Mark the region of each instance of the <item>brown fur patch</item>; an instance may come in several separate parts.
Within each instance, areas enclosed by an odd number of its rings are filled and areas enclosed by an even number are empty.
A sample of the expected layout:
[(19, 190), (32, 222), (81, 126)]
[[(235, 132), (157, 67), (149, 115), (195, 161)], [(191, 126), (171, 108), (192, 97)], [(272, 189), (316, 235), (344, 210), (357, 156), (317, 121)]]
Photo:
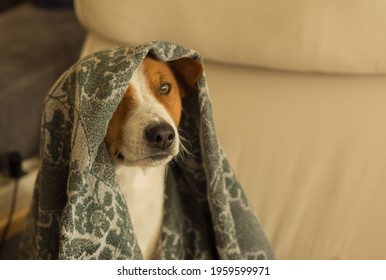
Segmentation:
[[(164, 62), (158, 61), (154, 59), (147, 57), (143, 62), (143, 67), (144, 73), (148, 78), (148, 84), (151, 92), (160, 103), (163, 104), (169, 114), (177, 127), (178, 127), (181, 115), (181, 108), (182, 110), (180, 89), (177, 82), (176, 78), (168, 64)], [(161, 93), (161, 84), (167, 83), (171, 85), (170, 92), (166, 95)]]
[(109, 123), (105, 140), (108, 149), (109, 155), (113, 158), (115, 157), (115, 153), (119, 150), (120, 145), (122, 144), (123, 134), (123, 122), (127, 119), (128, 115), (132, 109), (136, 106), (135, 95), (136, 93), (134, 87), (129, 85), (128, 89), (122, 99), (113, 115)]
[[(142, 63), (142, 67), (144, 74), (147, 78), (148, 86), (151, 92), (154, 96), (166, 109), (177, 128), (180, 122), (182, 106), (180, 99), (186, 95), (185, 90), (189, 91), (194, 87), (201, 76), (203, 69), (201, 64), (193, 59), (185, 58), (170, 62), (165, 62), (159, 61), (147, 56)], [(131, 110), (137, 106), (136, 101), (136, 93), (134, 87), (129, 85), (127, 90), (111, 119), (109, 123), (105, 140), (109, 155), (114, 159), (122, 143), (123, 139), (123, 131), (124, 123), (128, 117)], [(166, 95), (162, 92), (161, 87), (164, 83), (171, 86), (170, 91)]]

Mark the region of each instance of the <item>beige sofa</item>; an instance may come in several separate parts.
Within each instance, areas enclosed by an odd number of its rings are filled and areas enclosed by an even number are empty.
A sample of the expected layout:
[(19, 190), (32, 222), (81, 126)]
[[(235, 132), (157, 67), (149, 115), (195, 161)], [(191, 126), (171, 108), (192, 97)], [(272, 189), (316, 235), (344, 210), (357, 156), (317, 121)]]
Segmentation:
[(81, 56), (104, 48), (124, 44), (135, 44), (153, 40), (169, 40), (197, 50), (203, 56), (219, 140), (229, 157), (234, 169), (258, 215), (269, 239), (279, 259), (386, 259), (386, 164), (386, 2), (373, 0), (337, 1), (278, 0), (198, 1), (171, 0), (159, 1), (137, 0), (77, 0), (76, 6), (77, 17), (88, 32)]

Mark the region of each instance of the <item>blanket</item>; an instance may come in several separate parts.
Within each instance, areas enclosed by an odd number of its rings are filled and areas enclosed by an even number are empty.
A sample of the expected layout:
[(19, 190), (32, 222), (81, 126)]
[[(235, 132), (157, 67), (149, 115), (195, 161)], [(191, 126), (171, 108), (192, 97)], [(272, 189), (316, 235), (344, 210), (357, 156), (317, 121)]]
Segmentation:
[[(127, 89), (132, 74), (147, 54), (159, 60), (168, 61), (189, 57), (203, 62), (197, 52), (169, 42), (157, 41), (135, 46), (126, 46), (108, 49), (89, 55), (69, 68), (53, 86), (45, 100), (42, 118), (40, 152), (41, 164), (36, 182), (32, 206), (22, 244), (22, 258), (39, 259), (143, 259), (135, 236), (126, 203), (117, 181), (112, 160), (108, 156), (104, 140), (109, 120)], [(158, 244), (162, 259), (273, 259), (274, 254), (265, 236), (260, 224), (231, 168), (226, 156), (217, 141), (205, 73), (196, 86), (196, 93), (184, 98), (180, 129), (189, 141), (189, 156), (178, 157), (169, 164), (166, 180), (162, 233)]]

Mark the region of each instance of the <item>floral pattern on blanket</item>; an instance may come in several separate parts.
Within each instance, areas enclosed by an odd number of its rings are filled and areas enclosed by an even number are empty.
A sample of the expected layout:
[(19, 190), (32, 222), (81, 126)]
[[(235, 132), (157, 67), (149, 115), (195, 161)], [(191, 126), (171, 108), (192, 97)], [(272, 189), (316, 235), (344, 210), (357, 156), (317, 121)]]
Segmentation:
[[(197, 52), (169, 42), (158, 41), (136, 46), (108, 49), (90, 55), (75, 64), (60, 77), (46, 97), (42, 116), (40, 158), (41, 164), (36, 184), (32, 206), (22, 245), (22, 258), (45, 259), (141, 259), (142, 255), (135, 237), (126, 204), (118, 185), (113, 166), (104, 143), (108, 122), (126, 90), (132, 74), (148, 53), (157, 59), (167, 61), (188, 57), (202, 61)], [(205, 74), (198, 84), (196, 94), (191, 94), (183, 100), (183, 111), (180, 129), (183, 136), (189, 140), (189, 155), (182, 154), (170, 163), (166, 183), (164, 220), (159, 246), (162, 259), (261, 259), (274, 258), (274, 254), (254, 213), (249, 205), (242, 189), (233, 172), (225, 155), (217, 141)]]

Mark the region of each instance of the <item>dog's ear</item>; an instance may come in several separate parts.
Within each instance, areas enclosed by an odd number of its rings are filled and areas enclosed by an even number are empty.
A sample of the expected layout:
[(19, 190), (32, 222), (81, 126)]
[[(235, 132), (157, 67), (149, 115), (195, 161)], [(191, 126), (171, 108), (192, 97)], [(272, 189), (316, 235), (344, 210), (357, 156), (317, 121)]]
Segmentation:
[(201, 78), (203, 74), (203, 65), (197, 60), (190, 58), (181, 58), (170, 62), (171, 68), (172, 66), (173, 71), (178, 78), (183, 84), (183, 89), (182, 97), (184, 97), (188, 94), (193, 91), (197, 85), (197, 83)]

